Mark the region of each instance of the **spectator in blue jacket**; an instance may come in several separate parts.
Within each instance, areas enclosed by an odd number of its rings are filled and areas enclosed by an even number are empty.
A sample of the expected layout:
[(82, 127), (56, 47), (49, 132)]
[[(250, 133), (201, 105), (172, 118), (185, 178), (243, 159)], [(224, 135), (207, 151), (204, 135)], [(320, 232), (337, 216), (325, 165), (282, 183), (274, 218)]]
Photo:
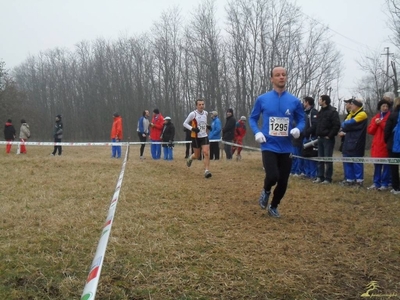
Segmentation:
[(212, 111), (211, 114), (212, 123), (211, 124), (211, 131), (209, 132), (210, 148), (210, 159), (213, 160), (219, 160), (220, 156), (220, 147), (219, 142), (214, 142), (211, 140), (220, 140), (221, 138), (221, 122), (219, 118), (218, 117), (218, 112), (216, 111)]

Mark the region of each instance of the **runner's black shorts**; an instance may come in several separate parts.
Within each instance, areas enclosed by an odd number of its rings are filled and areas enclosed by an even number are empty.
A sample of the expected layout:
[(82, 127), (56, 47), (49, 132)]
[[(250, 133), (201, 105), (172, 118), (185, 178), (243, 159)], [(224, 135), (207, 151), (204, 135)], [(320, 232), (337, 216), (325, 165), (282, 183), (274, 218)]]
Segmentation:
[(192, 138), (192, 147), (195, 148), (201, 148), (201, 146), (205, 145), (209, 145), (209, 140), (208, 135), (207, 137), (199, 138)]

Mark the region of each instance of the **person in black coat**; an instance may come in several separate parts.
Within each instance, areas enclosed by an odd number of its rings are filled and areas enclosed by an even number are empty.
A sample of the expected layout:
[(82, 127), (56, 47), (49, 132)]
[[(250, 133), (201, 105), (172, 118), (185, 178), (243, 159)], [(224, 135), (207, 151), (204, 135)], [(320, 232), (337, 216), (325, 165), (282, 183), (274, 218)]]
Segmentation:
[[(4, 133), (4, 137), (7, 142), (13, 142), (15, 138), (16, 132), (11, 119), (8, 119), (6, 123), (5, 122)], [(6, 146), (6, 153), (10, 153), (10, 152), (12, 145), (13, 144), (9, 143)]]
[[(63, 126), (62, 119), (61, 115), (57, 115), (55, 119), (55, 124), (53, 128), (53, 131), (54, 143), (61, 143), (63, 136)], [(54, 148), (53, 152), (50, 154), (53, 156), (55, 156), (58, 151), (58, 155), (62, 155), (62, 146), (60, 145), (55, 145)]]
[(162, 144), (164, 155), (164, 160), (173, 160), (173, 143), (175, 135), (175, 127), (173, 123), (171, 122), (171, 118), (168, 116), (164, 118), (164, 124), (161, 135), (161, 139), (164, 144)]
[[(321, 108), (317, 115), (317, 119), (315, 132), (318, 137), (318, 157), (332, 157), (333, 155), (335, 140), (335, 138), (339, 131), (340, 127), (340, 121), (337, 109), (331, 106), (331, 100), (329, 95), (321, 95), (318, 101)], [(332, 182), (333, 170), (333, 162), (327, 161), (328, 162), (320, 161), (318, 163), (318, 171), (317, 178), (312, 182), (317, 183), (321, 183), (328, 184)]]
[[(395, 129), (397, 125), (400, 111), (400, 97), (396, 97), (394, 101), (392, 113), (388, 117), (384, 130), (384, 140), (387, 146), (389, 158), (400, 158), (400, 153), (393, 152), (393, 147), (395, 136)], [(400, 187), (399, 168), (399, 164), (390, 164), (390, 167), (392, 179), (392, 185), (393, 189), (390, 192), (394, 194), (400, 194)]]
[[(233, 109), (229, 108), (226, 113), (226, 121), (225, 125), (222, 130), (222, 140), (226, 142), (232, 143), (234, 139), (234, 135), (236, 123), (236, 120), (233, 115)], [(228, 144), (224, 144), (224, 149), (226, 154), (226, 158), (229, 160), (232, 159), (232, 146)]]

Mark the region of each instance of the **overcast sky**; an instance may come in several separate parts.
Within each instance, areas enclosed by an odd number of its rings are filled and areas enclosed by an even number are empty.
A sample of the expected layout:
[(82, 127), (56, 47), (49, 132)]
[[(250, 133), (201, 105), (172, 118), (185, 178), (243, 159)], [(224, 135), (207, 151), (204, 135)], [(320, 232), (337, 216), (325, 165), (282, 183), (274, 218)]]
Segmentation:
[[(5, 61), (7, 68), (15, 67), (30, 55), (36, 55), (43, 51), (57, 47), (67, 48), (73, 50), (76, 43), (83, 40), (92, 41), (100, 37), (112, 40), (122, 36), (129, 36), (150, 30), (153, 22), (159, 20), (161, 12), (178, 5), (182, 10), (183, 16), (190, 17), (190, 12), (198, 6), (201, 0), (51, 0), (0, 0), (0, 59)], [(351, 95), (357, 80), (363, 75), (354, 61), (370, 51), (377, 50), (384, 52), (384, 47), (390, 46), (390, 53), (396, 49), (389, 43), (390, 32), (387, 26), (384, 12), (384, 0), (296, 0), (297, 4), (301, 7), (305, 15), (329, 26), (338, 50), (344, 55), (345, 74), (339, 96)], [(216, 5), (218, 9), (218, 17), (222, 20), (225, 14), (224, 9), (227, 0), (216, 0)]]

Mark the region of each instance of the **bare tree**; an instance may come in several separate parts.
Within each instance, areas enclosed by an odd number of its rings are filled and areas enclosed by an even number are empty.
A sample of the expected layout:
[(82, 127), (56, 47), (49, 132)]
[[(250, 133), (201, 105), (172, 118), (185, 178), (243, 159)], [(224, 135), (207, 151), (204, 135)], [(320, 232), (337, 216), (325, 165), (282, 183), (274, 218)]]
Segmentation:
[(364, 57), (357, 61), (358, 64), (361, 70), (365, 72), (364, 77), (359, 80), (355, 93), (360, 94), (365, 100), (365, 107), (367, 112), (371, 114), (375, 112), (376, 105), (378, 101), (382, 98), (383, 94), (388, 90), (385, 89), (387, 78), (385, 68), (380, 52), (376, 51), (368, 54)]

